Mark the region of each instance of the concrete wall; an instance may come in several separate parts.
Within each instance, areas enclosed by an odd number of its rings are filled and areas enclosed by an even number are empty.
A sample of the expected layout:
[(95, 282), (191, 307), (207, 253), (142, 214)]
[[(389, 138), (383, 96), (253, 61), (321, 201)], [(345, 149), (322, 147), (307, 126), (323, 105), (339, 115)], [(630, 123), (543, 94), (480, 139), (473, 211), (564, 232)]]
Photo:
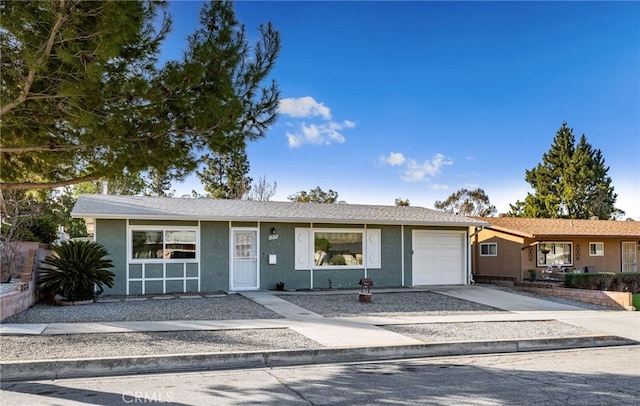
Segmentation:
[(15, 314), (25, 310), (37, 303), (39, 299), (38, 277), (41, 261), (48, 255), (52, 254), (48, 246), (38, 243), (30, 243), (18, 243), (20, 246), (19, 250), (24, 254), (22, 257), (24, 262), (18, 265), (22, 270), (20, 277), (20, 282), (14, 284), (14, 290), (0, 296), (0, 321)]
[(537, 287), (535, 283), (517, 283), (518, 289), (554, 296), (600, 305), (627, 310), (636, 310), (632, 305), (632, 294), (629, 292), (621, 292), (592, 290), (561, 288), (558, 287), (550, 288)]

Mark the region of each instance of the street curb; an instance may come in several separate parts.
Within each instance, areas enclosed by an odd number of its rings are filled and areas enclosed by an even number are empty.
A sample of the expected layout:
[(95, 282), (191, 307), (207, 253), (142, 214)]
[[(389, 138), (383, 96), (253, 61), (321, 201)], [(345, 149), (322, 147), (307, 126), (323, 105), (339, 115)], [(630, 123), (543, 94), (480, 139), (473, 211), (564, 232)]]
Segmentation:
[(157, 355), (150, 356), (28, 361), (12, 361), (0, 363), (0, 375), (3, 381), (37, 380), (134, 374), (205, 370), (216, 370), (312, 364), (371, 361), (461, 355), (511, 353), (536, 351), (635, 345), (639, 342), (615, 336), (586, 336), (578, 337), (462, 342), (456, 342), (395, 346), (383, 346), (348, 348), (326, 348), (306, 350), (282, 350), (189, 354)]

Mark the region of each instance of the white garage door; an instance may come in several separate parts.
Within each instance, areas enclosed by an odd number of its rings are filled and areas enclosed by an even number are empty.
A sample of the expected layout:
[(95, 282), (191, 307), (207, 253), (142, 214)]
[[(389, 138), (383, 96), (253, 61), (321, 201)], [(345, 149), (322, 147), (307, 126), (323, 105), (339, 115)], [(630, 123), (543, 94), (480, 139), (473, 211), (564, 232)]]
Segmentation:
[(436, 231), (414, 230), (412, 247), (413, 251), (413, 260), (412, 264), (413, 276), (413, 285), (433, 285), (456, 284), (465, 284), (466, 262), (466, 233), (461, 231)]

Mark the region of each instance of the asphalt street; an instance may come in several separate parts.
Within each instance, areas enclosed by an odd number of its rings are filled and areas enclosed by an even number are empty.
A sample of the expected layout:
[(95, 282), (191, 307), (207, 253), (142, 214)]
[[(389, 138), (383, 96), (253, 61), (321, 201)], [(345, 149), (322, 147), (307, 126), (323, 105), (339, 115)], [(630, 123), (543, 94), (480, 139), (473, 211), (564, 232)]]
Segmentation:
[(182, 405), (251, 405), (262, 404), (285, 405), (576, 405), (637, 405), (640, 398), (640, 346), (533, 352), (497, 355), (458, 356), (378, 362), (333, 364), (165, 374), (139, 375), (3, 383), (0, 399), (2, 405), (122, 405), (145, 404)]

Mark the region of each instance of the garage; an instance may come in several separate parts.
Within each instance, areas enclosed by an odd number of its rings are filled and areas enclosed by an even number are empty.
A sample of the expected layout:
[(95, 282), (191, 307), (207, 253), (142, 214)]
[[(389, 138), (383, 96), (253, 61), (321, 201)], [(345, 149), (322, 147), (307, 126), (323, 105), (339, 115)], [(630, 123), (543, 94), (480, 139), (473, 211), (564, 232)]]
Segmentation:
[(466, 284), (467, 254), (466, 232), (462, 231), (422, 230), (414, 230), (412, 237), (412, 248), (413, 252), (412, 271), (413, 285), (433, 285)]

